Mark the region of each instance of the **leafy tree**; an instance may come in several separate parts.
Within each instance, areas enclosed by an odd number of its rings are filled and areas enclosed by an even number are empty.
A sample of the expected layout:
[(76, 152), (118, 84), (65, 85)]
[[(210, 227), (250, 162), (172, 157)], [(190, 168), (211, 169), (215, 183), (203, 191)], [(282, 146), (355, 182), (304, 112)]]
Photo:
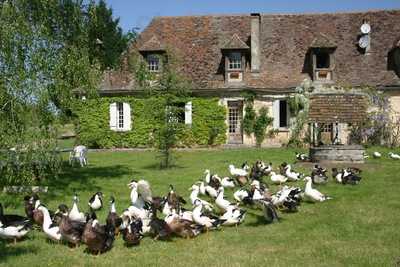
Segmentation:
[(102, 69), (113, 68), (118, 66), (121, 53), (126, 50), (127, 46), (131, 40), (136, 38), (137, 34), (134, 28), (125, 35), (119, 26), (119, 18), (114, 19), (112, 9), (107, 7), (106, 1), (100, 0), (96, 5), (96, 2), (92, 0), (89, 5), (88, 10), (88, 28), (89, 38), (90, 58), (91, 62), (99, 61)]
[(43, 178), (50, 177), (58, 172), (60, 159), (55, 151), (57, 144), (56, 140), (57, 132), (53, 126), (57, 114), (69, 116), (74, 99), (74, 90), (79, 89), (89, 96), (95, 95), (95, 90), (99, 75), (98, 69), (90, 64), (86, 21), (82, 1), (76, 0), (53, 1), (39, 0), (16, 0), (14, 1), (3, 1), (0, 6), (0, 148), (7, 152), (2, 153), (0, 157), (0, 176), (4, 178), (0, 183), (13, 184), (34, 182)]

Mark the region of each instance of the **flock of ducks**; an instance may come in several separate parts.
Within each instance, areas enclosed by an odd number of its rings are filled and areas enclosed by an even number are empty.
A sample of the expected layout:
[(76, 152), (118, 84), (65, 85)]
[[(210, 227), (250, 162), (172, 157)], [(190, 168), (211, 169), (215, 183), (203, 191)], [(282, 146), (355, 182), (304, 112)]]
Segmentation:
[[(145, 236), (150, 236), (156, 240), (165, 240), (175, 236), (186, 238), (193, 238), (204, 232), (208, 232), (223, 226), (238, 226), (246, 219), (246, 208), (256, 208), (262, 209), (266, 224), (280, 221), (278, 211), (295, 212), (302, 201), (322, 202), (332, 198), (314, 188), (313, 185), (327, 184), (328, 180), (327, 170), (318, 165), (314, 166), (309, 176), (295, 171), (291, 165), (285, 162), (281, 164), (274, 170), (272, 163), (266, 164), (259, 159), (251, 167), (245, 162), (240, 168), (233, 165), (227, 166), (231, 177), (221, 177), (205, 169), (204, 176), (190, 187), (189, 203), (175, 191), (174, 187), (170, 184), (168, 193), (164, 196), (154, 196), (148, 181), (144, 180), (131, 180), (127, 185), (130, 189), (130, 197), (131, 205), (120, 214), (117, 212), (115, 198), (111, 196), (109, 203), (109, 211), (105, 224), (100, 223), (95, 213), (104, 207), (104, 195), (100, 192), (95, 193), (88, 201), (89, 212), (85, 213), (81, 212), (78, 205), (79, 201), (78, 196), (74, 195), (71, 209), (64, 204), (60, 204), (55, 212), (48, 209), (40, 200), (37, 194), (29, 195), (24, 198), (26, 216), (10, 215), (4, 214), (3, 208), (0, 203), (0, 238), (15, 240), (23, 238), (32, 228), (34, 224), (39, 225), (48, 238), (58, 242), (63, 241), (74, 247), (84, 243), (90, 253), (99, 254), (110, 250), (116, 237), (121, 235), (127, 246), (139, 245), (141, 240)], [(361, 181), (361, 170), (354, 168), (337, 169), (332, 168), (332, 179), (338, 183), (356, 185)], [(288, 183), (293, 181), (305, 181), (304, 189)], [(307, 161), (308, 156), (296, 153), (296, 160)], [(278, 184), (278, 191), (274, 192), (268, 187), (267, 183)], [(226, 196), (228, 191), (233, 193), (231, 202)], [(191, 204), (193, 208), (188, 210), (184, 208), (184, 204)], [(163, 213), (163, 218), (158, 217), (158, 213)], [(270, 181), (266, 182), (268, 176)]]
[[(389, 158), (395, 160), (400, 160), (400, 154), (392, 153), (394, 152), (389, 152), (388, 155)], [(376, 151), (372, 153), (372, 157), (375, 159), (383, 158), (382, 157), (382, 153), (381, 153), (377, 151)], [(364, 153), (364, 159), (366, 159), (370, 157), (368, 154)]]

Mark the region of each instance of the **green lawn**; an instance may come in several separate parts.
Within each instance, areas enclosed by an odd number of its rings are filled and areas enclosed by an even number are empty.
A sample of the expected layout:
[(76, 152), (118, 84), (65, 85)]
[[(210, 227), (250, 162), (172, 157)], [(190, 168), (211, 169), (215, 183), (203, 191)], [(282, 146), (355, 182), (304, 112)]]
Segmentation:
[[(400, 161), (394, 161), (386, 158), (377, 160), (370, 159), (363, 167), (363, 180), (359, 186), (343, 186), (331, 182), (327, 185), (318, 187), (321, 191), (330, 195), (335, 199), (327, 202), (314, 204), (303, 203), (298, 213), (292, 214), (279, 213), (282, 219), (278, 224), (268, 225), (264, 223), (261, 211), (256, 209), (249, 209), (245, 222), (237, 228), (224, 226), (221, 230), (202, 235), (192, 240), (174, 238), (172, 242), (154, 241), (147, 236), (138, 247), (125, 248), (121, 238), (117, 238), (112, 250), (98, 257), (84, 253), (85, 246), (72, 250), (65, 245), (47, 242), (44, 234), (38, 231), (32, 231), (27, 239), (15, 245), (0, 242), (0, 264), (10, 266), (91, 266), (195, 266), (393, 266), (400, 258), (400, 232), (398, 226), (400, 222)], [(220, 175), (228, 175), (227, 165), (231, 163), (238, 165), (246, 160), (251, 163), (258, 159), (272, 162), (275, 166), (284, 161), (293, 161), (293, 149), (248, 149), (242, 150), (178, 152), (178, 166), (169, 170), (158, 170), (154, 152), (109, 152), (89, 153), (89, 168), (67, 168), (61, 177), (49, 182), (50, 194), (42, 195), (43, 200), (51, 209), (55, 209), (61, 202), (71, 206), (73, 192), (78, 191), (81, 200), (80, 207), (86, 210), (88, 197), (93, 193), (100, 190), (108, 197), (113, 194), (117, 200), (117, 209), (120, 211), (129, 205), (129, 190), (126, 185), (132, 178), (149, 180), (155, 195), (167, 194), (169, 184), (173, 184), (178, 192), (188, 198), (190, 184), (203, 177), (204, 169), (210, 169)], [(6, 213), (16, 213), (23, 214), (22, 196), (7, 196), (0, 193), (0, 201), (6, 205)], [(296, 169), (309, 172), (310, 166), (295, 164)], [(108, 211), (107, 207), (98, 214), (103, 221)], [(226, 191), (226, 195), (232, 199), (232, 191)], [(388, 150), (378, 149), (386, 153)]]

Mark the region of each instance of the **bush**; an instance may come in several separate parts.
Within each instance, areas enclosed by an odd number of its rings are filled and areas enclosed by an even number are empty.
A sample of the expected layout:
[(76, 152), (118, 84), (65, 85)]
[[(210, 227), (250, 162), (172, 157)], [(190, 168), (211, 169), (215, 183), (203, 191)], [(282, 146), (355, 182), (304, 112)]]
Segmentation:
[[(74, 110), (77, 136), (82, 143), (92, 148), (111, 148), (116, 147), (120, 148), (133, 147), (156, 147), (159, 138), (157, 136), (160, 132), (162, 125), (162, 118), (159, 118), (159, 110), (163, 108), (163, 99), (156, 97), (143, 98), (125, 97), (113, 97), (111, 98), (105, 98), (91, 99), (84, 101), (77, 101), (74, 105)], [(217, 98), (187, 98), (177, 99), (175, 100), (185, 102), (192, 101), (193, 106), (192, 115), (192, 126), (179, 124), (177, 131), (178, 143), (175, 145), (188, 147), (196, 145), (213, 145), (224, 144), (226, 140), (226, 127), (225, 123), (226, 115), (226, 111), (224, 107), (219, 105)], [(132, 126), (132, 130), (128, 132), (116, 132), (109, 129), (109, 105), (114, 102), (122, 102), (129, 103), (131, 107)]]

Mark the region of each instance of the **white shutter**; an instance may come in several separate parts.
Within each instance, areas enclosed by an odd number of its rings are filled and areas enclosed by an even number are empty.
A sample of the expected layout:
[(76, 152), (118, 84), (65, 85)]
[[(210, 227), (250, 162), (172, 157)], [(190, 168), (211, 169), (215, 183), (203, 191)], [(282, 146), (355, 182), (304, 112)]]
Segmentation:
[(185, 104), (185, 124), (187, 125), (191, 125), (192, 123), (192, 102), (190, 101)]
[(280, 102), (279, 100), (274, 100), (273, 103), (272, 111), (273, 117), (273, 128), (275, 129), (279, 129), (280, 122), (279, 118)]
[(123, 103), (123, 108), (124, 126), (124, 131), (130, 131), (131, 129), (131, 109), (129, 104), (127, 103)]
[(114, 131), (118, 130), (117, 129), (117, 103), (111, 103), (109, 107), (110, 113), (109, 111), (110, 119), (109, 121), (110, 125), (110, 129)]

